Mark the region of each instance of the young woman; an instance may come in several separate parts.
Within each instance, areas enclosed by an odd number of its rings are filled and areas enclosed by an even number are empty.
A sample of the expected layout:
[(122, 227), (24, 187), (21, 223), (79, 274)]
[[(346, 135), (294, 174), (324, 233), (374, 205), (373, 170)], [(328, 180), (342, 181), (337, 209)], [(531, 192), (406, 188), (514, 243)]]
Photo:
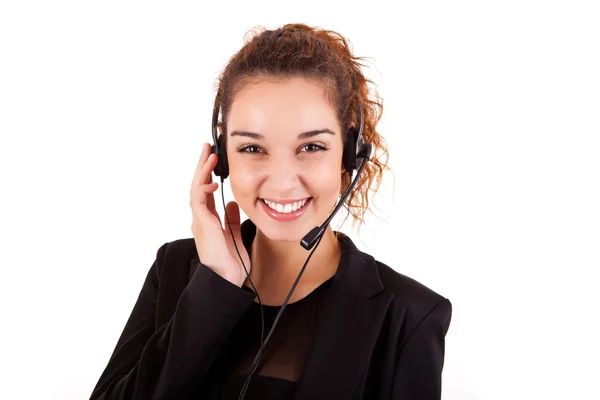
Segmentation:
[[(381, 115), (382, 104), (371, 97), (357, 57), (352, 56), (346, 39), (334, 32), (312, 28), (300, 23), (258, 33), (231, 59), (220, 78), (213, 119), (213, 145), (204, 144), (190, 192), (193, 237), (163, 244), (159, 249), (134, 308), (113, 353), (90, 399), (440, 399), (445, 337), (451, 318), (451, 302), (442, 296), (357, 249), (349, 237), (330, 228), (328, 219), (339, 201), (359, 223), (369, 207), (368, 196), (380, 182), (388, 150), (375, 127)], [(215, 210), (214, 193), (220, 185), (211, 178), (213, 172), (223, 180), (228, 177), (236, 202), (227, 203), (223, 220)], [(250, 217), (240, 222), (239, 206)], [(320, 234), (306, 238), (308, 232)]]

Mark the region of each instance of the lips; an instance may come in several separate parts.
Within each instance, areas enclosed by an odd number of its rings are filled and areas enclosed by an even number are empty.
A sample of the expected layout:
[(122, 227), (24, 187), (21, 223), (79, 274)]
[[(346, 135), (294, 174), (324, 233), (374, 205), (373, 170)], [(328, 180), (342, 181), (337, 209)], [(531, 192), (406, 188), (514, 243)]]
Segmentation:
[(262, 199), (270, 208), (280, 213), (287, 214), (291, 212), (296, 211), (301, 208), (305, 205), (309, 198), (299, 200), (281, 201), (273, 201), (266, 199)]
[(312, 203), (312, 197), (310, 197), (303, 206), (294, 211), (287, 213), (278, 212), (278, 211), (271, 208), (265, 203), (264, 199), (259, 199), (261, 206), (266, 213), (272, 218), (280, 222), (287, 222), (292, 221), (298, 218), (305, 213)]

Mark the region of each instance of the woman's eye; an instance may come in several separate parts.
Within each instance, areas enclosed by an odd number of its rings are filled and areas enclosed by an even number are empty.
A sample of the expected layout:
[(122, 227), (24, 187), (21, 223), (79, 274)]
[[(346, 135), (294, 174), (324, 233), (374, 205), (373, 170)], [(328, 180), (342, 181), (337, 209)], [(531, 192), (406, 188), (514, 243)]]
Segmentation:
[(324, 146), (318, 145), (314, 143), (310, 143), (305, 145), (304, 144), (301, 148), (303, 151), (308, 152), (315, 152), (323, 150), (327, 150)]
[(245, 153), (258, 153), (260, 152), (260, 148), (258, 146), (254, 145), (249, 145), (238, 149), (238, 152)]

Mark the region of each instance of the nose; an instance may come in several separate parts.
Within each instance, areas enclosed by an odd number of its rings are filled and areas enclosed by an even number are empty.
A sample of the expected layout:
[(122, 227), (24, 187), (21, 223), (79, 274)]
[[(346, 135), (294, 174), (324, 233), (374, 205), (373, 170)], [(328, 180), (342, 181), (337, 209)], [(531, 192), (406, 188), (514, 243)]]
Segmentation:
[(270, 186), (274, 191), (278, 192), (278, 195), (284, 197), (288, 194), (292, 195), (297, 188), (299, 183), (299, 166), (297, 161), (292, 157), (288, 157), (284, 155), (276, 155), (271, 157), (267, 166), (267, 173)]

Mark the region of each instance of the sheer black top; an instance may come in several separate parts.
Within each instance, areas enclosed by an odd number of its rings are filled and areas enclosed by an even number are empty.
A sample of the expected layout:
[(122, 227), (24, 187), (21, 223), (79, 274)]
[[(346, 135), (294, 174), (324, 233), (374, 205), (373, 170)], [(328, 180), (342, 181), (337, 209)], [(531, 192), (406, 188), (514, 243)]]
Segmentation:
[[(244, 400), (263, 399), (291, 399), (309, 352), (315, 330), (315, 326), (333, 276), (303, 298), (286, 306), (272, 335), (263, 351), (258, 368), (254, 374), (245, 395)], [(259, 302), (254, 302), (233, 329), (227, 348), (224, 350), (225, 360), (221, 367), (220, 377), (216, 381), (211, 393), (213, 399), (237, 399), (248, 374), (251, 365), (260, 347), (261, 333), (261, 310)], [(264, 336), (266, 338), (281, 307), (263, 305), (265, 324)], [(244, 290), (254, 293), (250, 288), (243, 286)]]

